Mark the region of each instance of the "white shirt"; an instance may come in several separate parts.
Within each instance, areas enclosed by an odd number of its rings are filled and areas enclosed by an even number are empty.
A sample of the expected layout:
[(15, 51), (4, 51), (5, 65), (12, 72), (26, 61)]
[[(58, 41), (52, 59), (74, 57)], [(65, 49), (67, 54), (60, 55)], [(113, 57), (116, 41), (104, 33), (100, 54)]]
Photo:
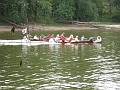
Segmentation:
[(75, 41), (79, 41), (78, 38), (75, 38)]
[(84, 36), (82, 36), (81, 39), (81, 41), (84, 41)]
[(38, 39), (38, 38), (35, 34), (34, 39)]

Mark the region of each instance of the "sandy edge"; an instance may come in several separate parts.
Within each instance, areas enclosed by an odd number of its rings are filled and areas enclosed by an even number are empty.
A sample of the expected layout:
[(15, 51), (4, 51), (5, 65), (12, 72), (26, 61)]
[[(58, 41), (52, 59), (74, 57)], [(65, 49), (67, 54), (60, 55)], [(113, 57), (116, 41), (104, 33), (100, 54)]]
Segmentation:
[[(97, 29), (95, 30), (102, 29), (116, 30), (120, 30), (120, 25), (105, 25), (99, 24), (101, 25), (95, 25), (91, 27), (85, 26), (77, 26), (73, 25), (59, 26), (46, 26), (36, 25), (32, 26), (34, 25), (29, 25), (29, 30), (35, 31), (34, 30), (36, 31), (41, 30), (54, 30), (52, 31), (57, 30), (93, 30)], [(6, 26), (0, 25), (0, 32), (11, 31), (12, 26)], [(16, 27), (15, 31), (20, 31), (23, 29), (17, 28)]]

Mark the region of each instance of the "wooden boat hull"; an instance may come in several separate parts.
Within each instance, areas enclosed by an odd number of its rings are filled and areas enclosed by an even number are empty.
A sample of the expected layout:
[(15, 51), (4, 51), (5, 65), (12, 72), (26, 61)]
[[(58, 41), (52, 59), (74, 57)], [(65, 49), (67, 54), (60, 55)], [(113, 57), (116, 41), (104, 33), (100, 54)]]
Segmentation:
[(92, 41), (77, 41), (73, 42), (70, 43), (74, 44), (90, 44), (94, 42)]

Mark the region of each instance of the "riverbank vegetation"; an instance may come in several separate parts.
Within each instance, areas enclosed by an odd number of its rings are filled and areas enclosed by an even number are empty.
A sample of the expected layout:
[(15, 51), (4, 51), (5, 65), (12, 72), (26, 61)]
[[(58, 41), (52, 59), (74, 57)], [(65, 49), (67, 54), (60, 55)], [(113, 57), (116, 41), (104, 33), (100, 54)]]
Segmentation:
[(69, 21), (73, 21), (90, 22), (90, 21), (97, 22), (120, 22), (120, 0), (0, 0), (0, 12), (1, 22), (3, 19), (3, 21), (7, 20), (18, 24), (23, 23), (33, 23), (48, 24), (52, 24), (60, 22), (65, 23)]

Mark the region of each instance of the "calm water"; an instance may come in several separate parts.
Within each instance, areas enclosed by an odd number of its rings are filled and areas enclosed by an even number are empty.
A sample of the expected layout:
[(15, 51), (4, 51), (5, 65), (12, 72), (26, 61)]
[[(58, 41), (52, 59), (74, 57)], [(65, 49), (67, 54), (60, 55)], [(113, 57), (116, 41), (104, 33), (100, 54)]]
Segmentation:
[[(88, 31), (90, 30), (87, 30), (83, 31), (65, 31), (67, 37), (69, 34), (73, 33), (75, 37), (75, 35), (79, 35), (80, 38), (83, 34), (87, 37), (100, 35), (101, 36), (103, 40), (102, 44), (93, 44), (73, 45), (50, 45), (28, 46), (0, 46), (0, 89), (19, 90), (23, 90), (27, 89), (34, 90), (120, 90), (120, 36), (120, 31), (109, 31), (101, 30), (93, 31), (95, 30)], [(15, 39), (15, 38), (19, 39), (22, 37), (21, 32), (17, 32), (13, 35), (12, 36), (10, 32), (1, 32), (0, 34), (0, 38), (3, 39)], [(54, 33), (55, 35), (58, 33), (63, 33), (60, 31), (49, 31), (45, 32), (41, 31), (42, 32), (31, 32), (32, 36), (33, 35), (37, 33), (39, 35), (43, 33), (46, 34), (50, 33)]]

